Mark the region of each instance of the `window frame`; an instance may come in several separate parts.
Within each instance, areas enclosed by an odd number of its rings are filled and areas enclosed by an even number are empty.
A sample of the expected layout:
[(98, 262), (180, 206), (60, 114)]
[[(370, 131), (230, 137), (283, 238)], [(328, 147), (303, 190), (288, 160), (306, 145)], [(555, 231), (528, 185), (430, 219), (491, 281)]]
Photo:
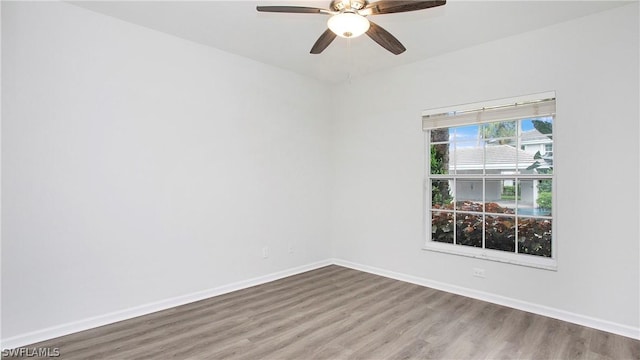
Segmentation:
[[(557, 271), (558, 245), (557, 230), (558, 226), (557, 205), (557, 167), (554, 166), (552, 174), (431, 174), (430, 161), (431, 140), (430, 135), (430, 130), (424, 130), (425, 169), (423, 186), (424, 243), (423, 250), (438, 252), (512, 264), (550, 270)], [(552, 183), (552, 214), (548, 217), (522, 214), (509, 216), (524, 218), (550, 218), (552, 222), (551, 231), (551, 257), (547, 257), (518, 253), (518, 242), (514, 244), (515, 248), (514, 252), (510, 252), (485, 248), (485, 235), (483, 230), (483, 243), (481, 248), (450, 243), (438, 242), (431, 239), (432, 213), (432, 179), (453, 179), (476, 178), (482, 179), (484, 192), (486, 180), (496, 180), (514, 179), (518, 180), (537, 179), (550, 179)], [(423, 111), (423, 128), (425, 123), (424, 119), (430, 115), (458, 112), (466, 112), (542, 100), (556, 98), (555, 91), (547, 92), (516, 97), (427, 110)], [(472, 122), (447, 125), (446, 121), (438, 120), (434, 128), (453, 127), (478, 124)], [(483, 224), (486, 216), (499, 216), (500, 214), (488, 213), (485, 208), (481, 214)], [(554, 143), (558, 140), (554, 125), (553, 139)], [(555, 126), (557, 114), (553, 114), (553, 122)], [(528, 117), (518, 117), (515, 121), (519, 121)], [(531, 114), (530, 118), (535, 118), (536, 114)], [(519, 140), (517, 140), (516, 149), (518, 149)], [(453, 210), (448, 212), (454, 213), (458, 210)], [(485, 123), (494, 121), (483, 121)]]

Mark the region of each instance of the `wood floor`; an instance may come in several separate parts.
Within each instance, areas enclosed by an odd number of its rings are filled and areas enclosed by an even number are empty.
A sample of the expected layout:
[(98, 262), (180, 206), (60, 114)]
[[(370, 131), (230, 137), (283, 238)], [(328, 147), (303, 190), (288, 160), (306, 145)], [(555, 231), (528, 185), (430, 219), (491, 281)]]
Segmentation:
[(640, 341), (456, 295), (337, 266), (330, 266), (284, 279), (175, 308), (28, 346), (58, 348), (63, 359), (356, 359), (640, 359)]

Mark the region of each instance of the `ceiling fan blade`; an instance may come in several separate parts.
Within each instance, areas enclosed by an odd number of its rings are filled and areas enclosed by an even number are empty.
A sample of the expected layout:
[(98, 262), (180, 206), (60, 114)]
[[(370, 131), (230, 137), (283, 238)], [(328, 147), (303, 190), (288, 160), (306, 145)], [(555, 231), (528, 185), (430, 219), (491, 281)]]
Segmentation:
[(366, 34), (377, 43), (389, 51), (396, 55), (403, 53), (406, 49), (395, 37), (383, 28), (376, 24), (370, 21), (370, 27)]
[(265, 12), (288, 13), (332, 13), (325, 9), (310, 7), (286, 6), (257, 6), (256, 9), (260, 12)]
[(336, 37), (337, 36), (334, 32), (329, 29), (327, 29), (318, 39), (314, 45), (313, 46), (310, 52), (312, 54), (319, 54), (327, 48)]
[(395, 13), (413, 11), (425, 9), (445, 5), (447, 0), (410, 1), (404, 1), (382, 0), (371, 4), (359, 12), (369, 15), (373, 15)]

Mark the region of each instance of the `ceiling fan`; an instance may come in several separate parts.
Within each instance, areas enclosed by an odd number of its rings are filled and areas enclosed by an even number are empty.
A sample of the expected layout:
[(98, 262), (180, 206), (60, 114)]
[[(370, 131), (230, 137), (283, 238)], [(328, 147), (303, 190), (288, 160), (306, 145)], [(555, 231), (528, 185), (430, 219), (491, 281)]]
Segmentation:
[(262, 12), (322, 14), (331, 16), (328, 21), (328, 28), (318, 39), (311, 49), (310, 54), (319, 54), (327, 48), (336, 37), (351, 38), (359, 36), (365, 33), (377, 43), (395, 55), (403, 53), (406, 49), (395, 37), (383, 28), (366, 18), (367, 16), (420, 10), (445, 5), (446, 0), (414, 1), (384, 0), (372, 2), (365, 0), (333, 0), (330, 4), (330, 9), (324, 9), (312, 7), (288, 6), (257, 6), (257, 11)]

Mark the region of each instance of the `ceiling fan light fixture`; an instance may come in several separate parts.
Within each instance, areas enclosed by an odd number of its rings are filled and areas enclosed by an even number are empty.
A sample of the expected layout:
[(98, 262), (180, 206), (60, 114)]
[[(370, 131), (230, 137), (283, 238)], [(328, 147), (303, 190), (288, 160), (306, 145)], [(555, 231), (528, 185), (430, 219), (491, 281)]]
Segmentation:
[(344, 12), (333, 16), (327, 22), (328, 28), (337, 35), (344, 38), (352, 38), (357, 37), (365, 33), (369, 29), (370, 25), (369, 21), (363, 16), (349, 12)]

